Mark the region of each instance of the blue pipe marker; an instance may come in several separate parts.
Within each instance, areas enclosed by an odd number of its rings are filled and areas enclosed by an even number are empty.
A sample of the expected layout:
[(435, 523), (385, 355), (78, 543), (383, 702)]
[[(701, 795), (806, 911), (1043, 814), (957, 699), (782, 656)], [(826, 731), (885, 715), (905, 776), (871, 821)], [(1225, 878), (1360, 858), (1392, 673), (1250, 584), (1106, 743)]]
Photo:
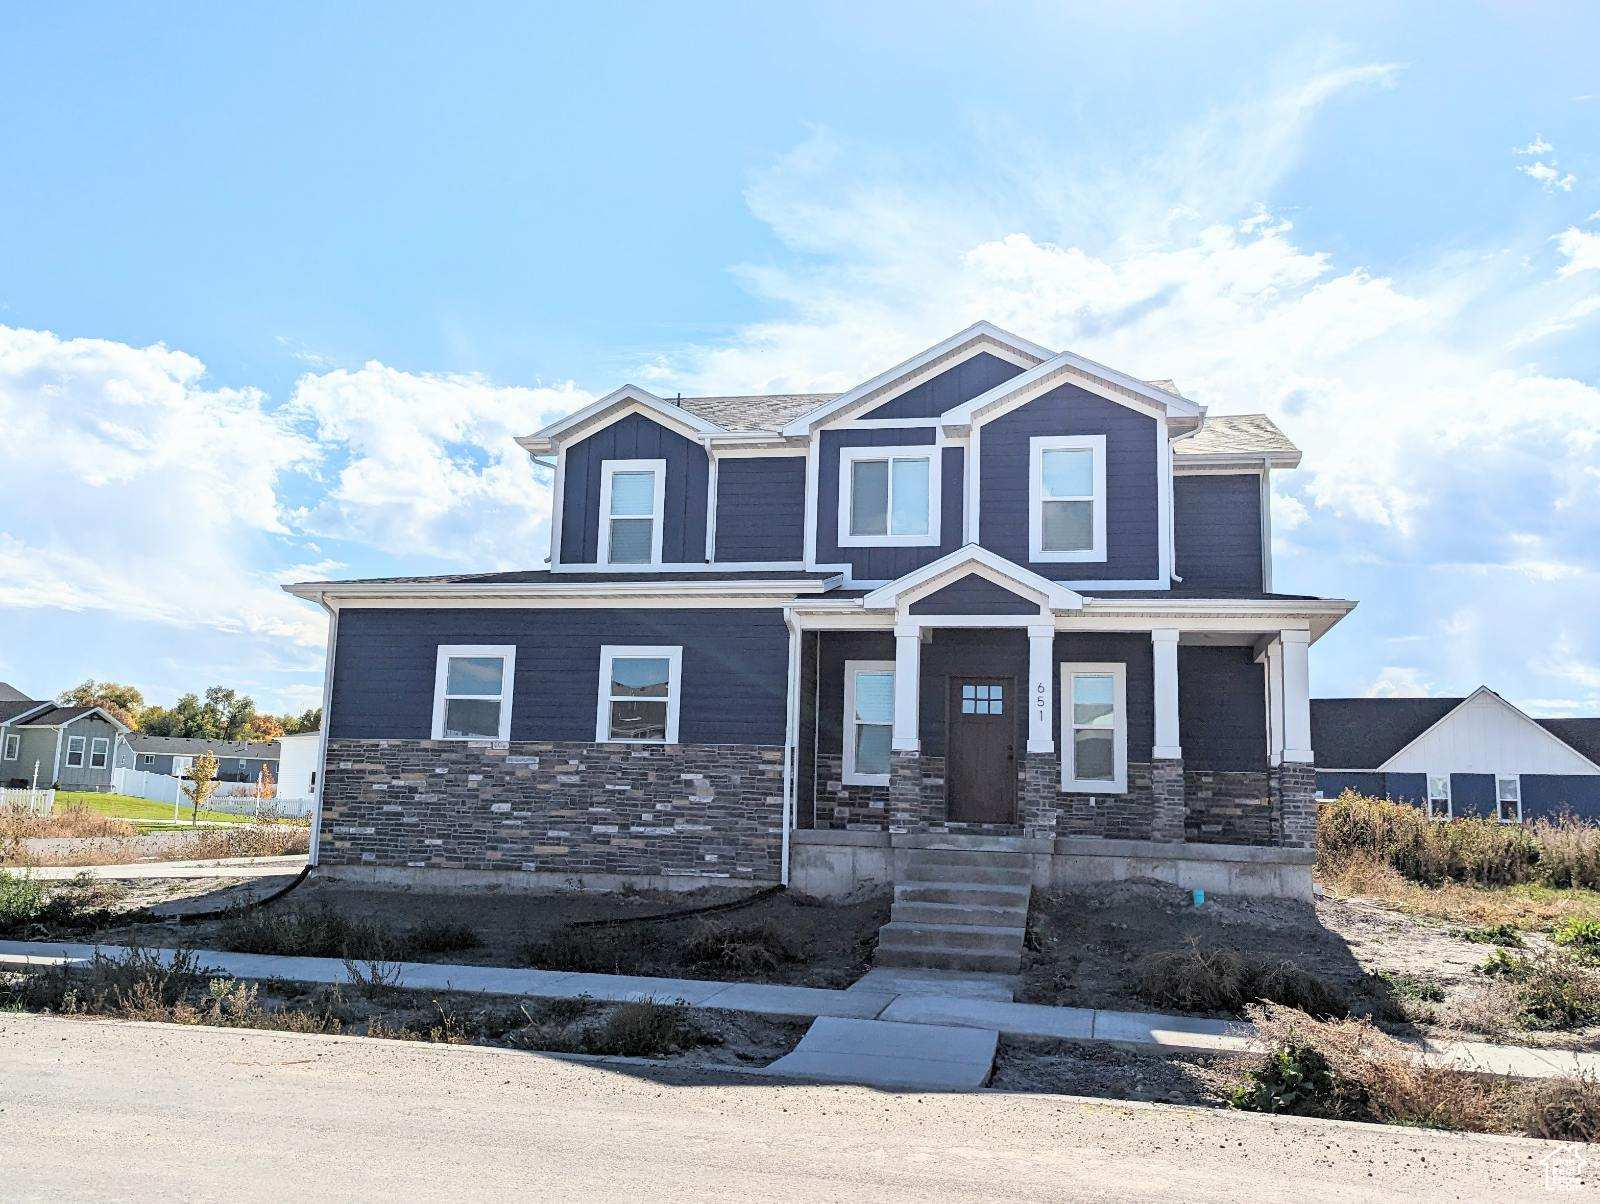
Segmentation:
[(1203, 889), (1196, 888), (1192, 892), (1192, 899), (1194, 908), (1199, 908), (1203, 906), (1205, 902), (1205, 893)]

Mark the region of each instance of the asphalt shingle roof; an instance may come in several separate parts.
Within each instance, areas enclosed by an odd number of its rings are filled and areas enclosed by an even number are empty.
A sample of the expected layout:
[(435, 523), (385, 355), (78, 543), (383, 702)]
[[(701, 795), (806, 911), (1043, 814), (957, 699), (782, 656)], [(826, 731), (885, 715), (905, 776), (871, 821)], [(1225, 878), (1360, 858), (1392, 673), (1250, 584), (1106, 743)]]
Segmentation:
[(1536, 722), (1578, 752), (1600, 765), (1600, 718), (1569, 717), (1565, 718), (1537, 718)]
[(4, 722), (43, 704), (32, 700), (0, 700), (0, 722)]
[(1180, 458), (1188, 456), (1239, 454), (1260, 455), (1271, 453), (1295, 453), (1299, 450), (1265, 414), (1239, 414), (1235, 415), (1208, 415), (1200, 429), (1192, 436), (1178, 440), (1173, 445), (1174, 454)]
[(1310, 701), (1312, 745), (1318, 765), (1333, 769), (1375, 769), (1461, 703), (1461, 698), (1427, 698), (1315, 698)]
[(797, 393), (795, 394), (690, 397), (675, 399), (675, 404), (730, 431), (775, 431), (789, 421), (839, 396), (833, 393)]
[(640, 572), (618, 573), (554, 572), (542, 570), (363, 579), (302, 583), (310, 585), (458, 584), (465, 585), (546, 584), (649, 583), (744, 582), (824, 580), (838, 573), (795, 569), (728, 572)]
[(55, 706), (39, 715), (22, 722), (16, 726), (59, 726), (97, 709), (91, 706), (73, 706), (67, 707)]
[(219, 741), (191, 738), (156, 736), (133, 731), (124, 738), (134, 752), (162, 755), (198, 755), (209, 749), (220, 758), (241, 758), (279, 760), (281, 746), (276, 742)]
[(7, 682), (0, 682), (0, 703), (9, 703), (31, 701), (28, 696)]

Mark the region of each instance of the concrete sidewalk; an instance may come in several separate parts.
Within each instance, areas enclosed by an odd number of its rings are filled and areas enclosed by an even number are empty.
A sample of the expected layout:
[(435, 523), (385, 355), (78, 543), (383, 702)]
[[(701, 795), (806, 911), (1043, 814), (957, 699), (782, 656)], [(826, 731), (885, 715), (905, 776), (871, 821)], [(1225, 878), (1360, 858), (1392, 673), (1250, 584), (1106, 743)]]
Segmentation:
[(27, 876), (39, 881), (67, 881), (82, 875), (99, 879), (129, 880), (163, 878), (188, 879), (294, 876), (306, 865), (306, 854), (270, 857), (245, 857), (191, 860), (157, 861), (112, 865), (41, 867), (9, 867), (5, 872)]
[[(397, 987), (543, 998), (588, 998), (610, 1002), (650, 999), (701, 1007), (781, 1016), (883, 1021), (897, 1024), (990, 1030), (1005, 1036), (1106, 1042), (1129, 1046), (1198, 1052), (1245, 1052), (1252, 1048), (1253, 1033), (1249, 1025), (1222, 1019), (1135, 1012), (1057, 1007), (907, 991), (861, 989), (836, 990), (783, 985), (583, 973), (502, 967), (397, 962)], [(1419, 1057), (1456, 1068), (1537, 1078), (1576, 1074), (1600, 1075), (1600, 1053), (1556, 1051), (1473, 1042), (1413, 1042)], [(195, 950), (199, 964), (235, 978), (345, 984), (350, 977), (341, 959), (294, 957)], [(112, 957), (127, 952), (123, 946), (0, 941), (0, 966), (82, 964), (98, 951)]]

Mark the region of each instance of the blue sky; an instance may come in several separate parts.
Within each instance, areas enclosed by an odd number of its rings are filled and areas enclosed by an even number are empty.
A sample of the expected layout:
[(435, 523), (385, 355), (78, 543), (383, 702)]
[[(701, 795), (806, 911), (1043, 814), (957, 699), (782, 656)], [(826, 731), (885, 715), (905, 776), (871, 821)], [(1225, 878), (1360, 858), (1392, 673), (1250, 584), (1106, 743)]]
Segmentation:
[(90, 676), (135, 682), (154, 700), (220, 681), (283, 708), (317, 701), (322, 622), (275, 587), (284, 579), (534, 565), (541, 559), (549, 495), (510, 439), (628, 379), (667, 392), (844, 388), (979, 317), (1143, 375), (1169, 377), (1218, 412), (1266, 410), (1304, 447), (1305, 467), (1278, 482), (1278, 587), (1359, 598), (1362, 607), (1315, 651), (1316, 692), (1466, 692), (1483, 681), (1540, 713), (1600, 712), (1600, 631), (1594, 617), (1600, 518), (1600, 10), (1589, 4), (1373, 5), (990, 4), (610, 5), (267, 5), (183, 14), (109, 5), (13, 6), (0, 15), (0, 99), (8, 116), (0, 190), (0, 678), (45, 695)]

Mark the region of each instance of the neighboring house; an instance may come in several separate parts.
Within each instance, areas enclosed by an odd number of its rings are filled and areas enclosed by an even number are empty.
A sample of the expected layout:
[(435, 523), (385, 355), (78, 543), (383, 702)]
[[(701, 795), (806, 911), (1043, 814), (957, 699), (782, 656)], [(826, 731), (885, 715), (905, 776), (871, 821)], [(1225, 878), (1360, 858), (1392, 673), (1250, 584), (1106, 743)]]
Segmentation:
[[(1222, 857), (1185, 844), (1278, 846), (1250, 853), (1265, 874), (1307, 861), (1315, 827), (1308, 650), (1354, 603), (1273, 592), (1269, 475), (1298, 465), (1300, 452), (1261, 414), (1211, 417), (1167, 382), (1148, 382), (980, 323), (842, 394), (664, 399), (629, 385), (518, 442), (554, 476), (549, 567), (537, 570), (288, 585), (331, 613), (324, 725), (328, 737), (315, 857), (347, 876), (426, 880), (429, 870), (451, 871), (451, 881), (700, 884), (710, 880), (811, 881), (825, 861), (837, 881), (893, 874), (897, 849), (936, 839), (970, 847), (1055, 851), (1061, 875), (1090, 855), (1106, 873), (1158, 872), (1162, 859)], [(1110, 864), (1107, 851), (1150, 860)]]
[(263, 767), (270, 768), (276, 779), (280, 752), (278, 742), (255, 742), (223, 741), (149, 735), (134, 731), (125, 736), (117, 752), (117, 767), (176, 777), (185, 776), (196, 757), (209, 750), (218, 758), (218, 781), (252, 784), (259, 779)]
[(1376, 698), (1314, 699), (1311, 703), (1313, 738), (1319, 756), (1318, 793), (1330, 799), (1345, 790), (1417, 803), (1435, 818), (1491, 816), (1510, 823), (1567, 811), (1582, 818), (1600, 821), (1600, 718), (1532, 718), (1483, 685), (1467, 698)]
[(312, 800), (315, 796), (321, 748), (321, 731), (313, 731), (282, 736), (279, 740), (280, 756), (277, 784), (277, 797), (286, 801)]
[(12, 687), (0, 682), (0, 784), (15, 787), (37, 785), (77, 791), (105, 791), (111, 789), (117, 741), (130, 729), (100, 707), (59, 706), (51, 702), (28, 699)]

